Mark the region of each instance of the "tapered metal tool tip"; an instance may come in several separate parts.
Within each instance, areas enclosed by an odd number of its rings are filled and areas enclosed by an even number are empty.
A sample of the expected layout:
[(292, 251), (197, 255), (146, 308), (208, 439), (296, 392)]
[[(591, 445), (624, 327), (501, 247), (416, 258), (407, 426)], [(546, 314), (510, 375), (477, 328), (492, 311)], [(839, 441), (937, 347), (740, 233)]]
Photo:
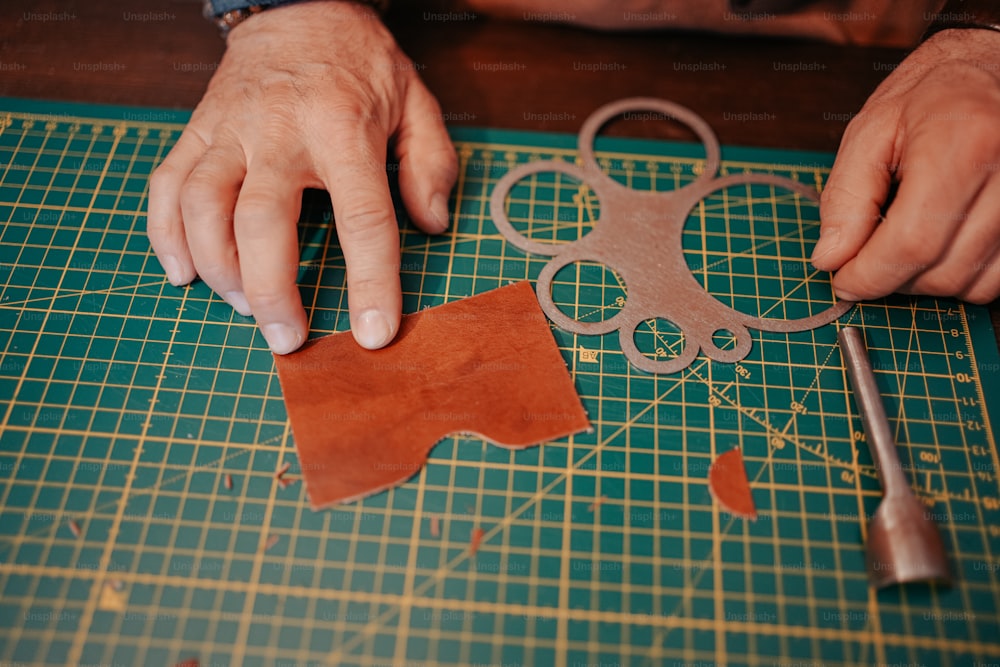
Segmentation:
[(890, 585), (917, 582), (937, 583), (950, 585), (951, 579), (947, 554), (936, 523), (929, 517), (923, 504), (912, 493), (884, 499), (877, 510), (868, 530), (867, 561), (870, 582), (876, 588), (882, 588)]

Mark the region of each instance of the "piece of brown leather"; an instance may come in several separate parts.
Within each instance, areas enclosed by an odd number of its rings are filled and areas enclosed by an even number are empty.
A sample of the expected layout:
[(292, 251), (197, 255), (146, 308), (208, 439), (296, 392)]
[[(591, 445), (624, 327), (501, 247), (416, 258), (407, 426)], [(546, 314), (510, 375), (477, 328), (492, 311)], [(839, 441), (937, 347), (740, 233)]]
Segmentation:
[(745, 518), (756, 519), (757, 514), (740, 449), (735, 448), (717, 457), (711, 465), (709, 471), (709, 484), (711, 493), (724, 508), (731, 513)]
[(403, 317), (398, 335), (390, 345), (374, 352), (360, 347), (349, 332), (341, 332), (307, 343), (296, 353), (274, 356), (308, 494), (313, 509), (359, 499), (402, 483), (420, 471), (431, 448), (447, 434), (471, 433), (508, 448), (523, 448), (589, 429), (589, 421), (530, 283), (522, 282)]

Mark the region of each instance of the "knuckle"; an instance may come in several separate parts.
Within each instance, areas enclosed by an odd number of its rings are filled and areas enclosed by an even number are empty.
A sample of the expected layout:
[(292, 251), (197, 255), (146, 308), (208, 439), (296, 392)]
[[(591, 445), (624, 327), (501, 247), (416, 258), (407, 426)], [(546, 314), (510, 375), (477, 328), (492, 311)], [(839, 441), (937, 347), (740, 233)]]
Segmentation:
[(458, 171), (458, 161), (457, 154), (452, 144), (448, 143), (447, 145), (442, 147), (434, 152), (434, 158), (438, 161), (439, 167), (444, 177), (452, 181), (457, 177)]
[(338, 156), (331, 160), (329, 155), (314, 152), (314, 171), (326, 182), (346, 181), (348, 179), (357, 179), (370, 180), (376, 178), (385, 179), (385, 171), (387, 166), (388, 142), (384, 134), (374, 133), (356, 126), (343, 128), (339, 122), (334, 127), (325, 128), (323, 136), (317, 145), (333, 147)]
[(149, 188), (151, 197), (156, 196), (169, 189), (184, 176), (181, 170), (169, 162), (164, 162), (155, 168), (150, 177)]
[(174, 254), (169, 250), (176, 246), (173, 235), (170, 228), (166, 225), (161, 223), (153, 223), (151, 217), (146, 227), (146, 234), (151, 246), (155, 253), (164, 252)]
[(347, 279), (349, 291), (357, 300), (359, 296), (363, 298), (369, 295), (382, 295), (391, 293), (400, 289), (399, 279), (396, 266), (386, 266), (379, 269), (375, 264), (362, 268), (356, 268), (353, 272), (349, 268)]
[(820, 215), (824, 225), (835, 226), (861, 224), (873, 224), (879, 217), (878, 210), (871, 202), (864, 199), (849, 189), (835, 183), (824, 188), (820, 195)]
[[(252, 284), (244, 283), (244, 292), (253, 312), (259, 321), (268, 320), (268, 314), (283, 312), (297, 304), (298, 294), (296, 290), (286, 288), (289, 286), (274, 284), (264, 284), (258, 283)], [(294, 281), (290, 286), (294, 288)]]
[(890, 268), (894, 269), (893, 273), (915, 273), (926, 269), (937, 259), (941, 256), (943, 249), (942, 240), (913, 233), (898, 235), (896, 242), (896, 260)]
[(387, 208), (376, 204), (363, 204), (356, 207), (346, 207), (338, 223), (338, 232), (347, 237), (359, 237), (363, 239), (371, 239), (375, 232), (383, 232), (391, 229), (394, 234), (396, 224), (394, 215), (391, 208)]
[(282, 177), (286, 177), (299, 171), (298, 166), (302, 164), (303, 160), (302, 156), (289, 153), (288, 151), (277, 148), (268, 148), (257, 155), (253, 166), (257, 168), (263, 167), (269, 173)]
[(232, 270), (219, 261), (223, 258), (213, 257), (210, 261), (206, 262), (203, 257), (196, 260), (195, 268), (199, 277), (214, 290), (221, 293), (228, 291), (230, 286), (238, 283), (236, 276)]
[(974, 127), (995, 127), (997, 111), (995, 107), (995, 101), (979, 96), (972, 97), (968, 96), (958, 96), (940, 103), (943, 110), (951, 113), (945, 113), (943, 120), (953, 120), (963, 123), (972, 123)]
[(269, 229), (273, 225), (274, 221), (288, 216), (280, 216), (276, 203), (264, 192), (258, 191), (244, 190), (237, 201), (234, 211), (235, 222), (240, 228), (241, 232), (252, 232)]
[(872, 299), (879, 298), (888, 294), (890, 290), (884, 287), (877, 277), (866, 276), (859, 276), (850, 281), (841, 281), (835, 284), (837, 289), (843, 289), (864, 299)]
[(199, 276), (211, 285), (232, 282), (239, 277), (239, 262), (237, 250), (233, 243), (213, 244), (201, 243), (192, 245), (191, 250), (192, 259)]
[(146, 233), (154, 247), (159, 243), (168, 241), (175, 236), (175, 231), (179, 226), (176, 221), (171, 218), (174, 216), (169, 216), (163, 213), (158, 213), (154, 210), (150, 210), (147, 216), (146, 225)]
[(197, 210), (202, 209), (215, 203), (220, 199), (220, 195), (216, 179), (209, 173), (203, 170), (197, 170), (191, 173), (181, 187), (179, 197), (182, 210)]
[(967, 288), (971, 277), (959, 271), (935, 270), (926, 273), (913, 283), (913, 291), (917, 293), (938, 296), (956, 296), (963, 293)]
[(877, 260), (863, 259), (859, 257), (852, 262), (849, 267), (842, 270), (834, 276), (834, 289), (839, 290), (844, 290), (856, 295), (863, 299), (870, 299), (882, 297), (890, 293), (893, 287), (884, 271), (884, 266)]
[(821, 208), (825, 210), (835, 209), (840, 202), (843, 195), (843, 191), (839, 186), (834, 183), (828, 183), (822, 190), (819, 199)]
[(270, 130), (264, 145), (255, 152), (251, 161), (249, 167), (260, 169), (286, 177), (291, 174), (299, 174), (306, 163), (306, 155), (299, 149), (292, 130)]
[(1000, 297), (1000, 284), (992, 284), (988, 286), (977, 286), (968, 290), (963, 294), (959, 296), (965, 300), (976, 305), (989, 305)]
[(866, 106), (856, 114), (847, 124), (843, 132), (842, 140), (845, 144), (851, 142), (855, 141), (864, 128), (869, 118), (871, 112)]
[(352, 94), (341, 97), (324, 110), (324, 117), (330, 121), (329, 130), (333, 136), (343, 141), (357, 140), (360, 128), (371, 126), (385, 130), (389, 124), (390, 116), (386, 101), (392, 97), (388, 90), (379, 95), (363, 86), (357, 86)]
[(873, 135), (868, 133), (882, 133), (895, 125), (898, 121), (898, 109), (882, 100), (870, 99), (848, 123), (843, 133), (843, 142), (865, 141)]
[(345, 96), (332, 104), (328, 111), (328, 117), (337, 124), (332, 128), (336, 131), (346, 132), (352, 123), (356, 123), (370, 118), (373, 112), (373, 105), (360, 90), (354, 95)]
[(832, 181), (827, 183), (820, 194), (820, 204), (828, 207), (837, 205), (841, 205), (846, 202), (854, 202), (861, 201), (861, 198), (850, 189), (840, 184), (840, 181)]
[(984, 165), (995, 164), (1000, 156), (1000, 133), (997, 132), (997, 128), (1000, 124), (1000, 118), (996, 118), (989, 126), (973, 127), (969, 129), (969, 137), (971, 141), (967, 150), (973, 170)]
[(1000, 298), (1000, 263), (994, 259), (989, 261), (975, 265), (976, 269), (976, 274), (970, 284), (961, 291), (958, 296), (972, 303), (980, 305), (986, 305)]
[(372, 178), (379, 174), (383, 178), (386, 167), (387, 149), (385, 143), (372, 141), (363, 135), (354, 135), (349, 137), (335, 138), (333, 145), (338, 146), (346, 159), (335, 167), (337, 172), (341, 177)]

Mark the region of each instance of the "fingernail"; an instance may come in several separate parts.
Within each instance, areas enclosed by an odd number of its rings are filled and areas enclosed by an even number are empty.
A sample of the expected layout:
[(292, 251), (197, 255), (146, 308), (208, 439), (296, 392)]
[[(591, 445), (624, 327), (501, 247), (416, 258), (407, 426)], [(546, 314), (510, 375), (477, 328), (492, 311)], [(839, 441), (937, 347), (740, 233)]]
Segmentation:
[(270, 323), (262, 326), (261, 330), (271, 350), (276, 354), (287, 354), (295, 350), (300, 346), (302, 339), (301, 335), (286, 324), (280, 323)]
[(441, 231), (447, 229), (449, 222), (449, 215), (447, 197), (440, 193), (436, 193), (431, 200), (429, 210), (431, 216)]
[(179, 286), (183, 284), (182, 275), (183, 271), (179, 261), (174, 255), (166, 255), (159, 258), (161, 265), (168, 278), (169, 282), (175, 286)]
[(821, 234), (820, 238), (815, 247), (811, 256), (811, 261), (814, 262), (821, 259), (830, 253), (835, 249), (839, 242), (840, 230), (835, 228)]
[(838, 299), (845, 301), (849, 301), (854, 302), (861, 301), (860, 297), (850, 292), (839, 289), (835, 289), (835, 292)]
[(361, 346), (372, 350), (381, 348), (391, 340), (393, 332), (388, 319), (383, 313), (375, 309), (364, 311), (358, 318), (354, 330), (355, 338)]
[(238, 290), (226, 292), (223, 298), (239, 313), (244, 316), (250, 316), (252, 312), (251, 308), (243, 292)]

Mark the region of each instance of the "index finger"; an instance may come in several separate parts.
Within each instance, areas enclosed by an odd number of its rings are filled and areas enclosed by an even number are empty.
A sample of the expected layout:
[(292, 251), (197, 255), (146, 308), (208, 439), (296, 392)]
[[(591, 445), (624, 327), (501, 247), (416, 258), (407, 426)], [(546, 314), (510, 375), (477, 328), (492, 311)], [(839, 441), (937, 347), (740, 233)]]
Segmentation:
[(836, 271), (855, 255), (872, 234), (879, 220), (882, 206), (888, 196), (891, 187), (893, 154), (893, 133), (885, 126), (892, 121), (884, 115), (890, 113), (883, 109), (878, 119), (868, 115), (860, 115), (854, 119), (845, 132), (827, 182), (822, 191), (820, 213), (821, 220), (820, 239), (813, 251), (811, 262), (818, 270)]
[(160, 165), (151, 173), (147, 203), (147, 235), (154, 251), (170, 282), (174, 285), (184, 285), (195, 279), (195, 270), (186, 239), (180, 202), (182, 186), (200, 158), (209, 147), (191, 128), (186, 128), (177, 142)]

